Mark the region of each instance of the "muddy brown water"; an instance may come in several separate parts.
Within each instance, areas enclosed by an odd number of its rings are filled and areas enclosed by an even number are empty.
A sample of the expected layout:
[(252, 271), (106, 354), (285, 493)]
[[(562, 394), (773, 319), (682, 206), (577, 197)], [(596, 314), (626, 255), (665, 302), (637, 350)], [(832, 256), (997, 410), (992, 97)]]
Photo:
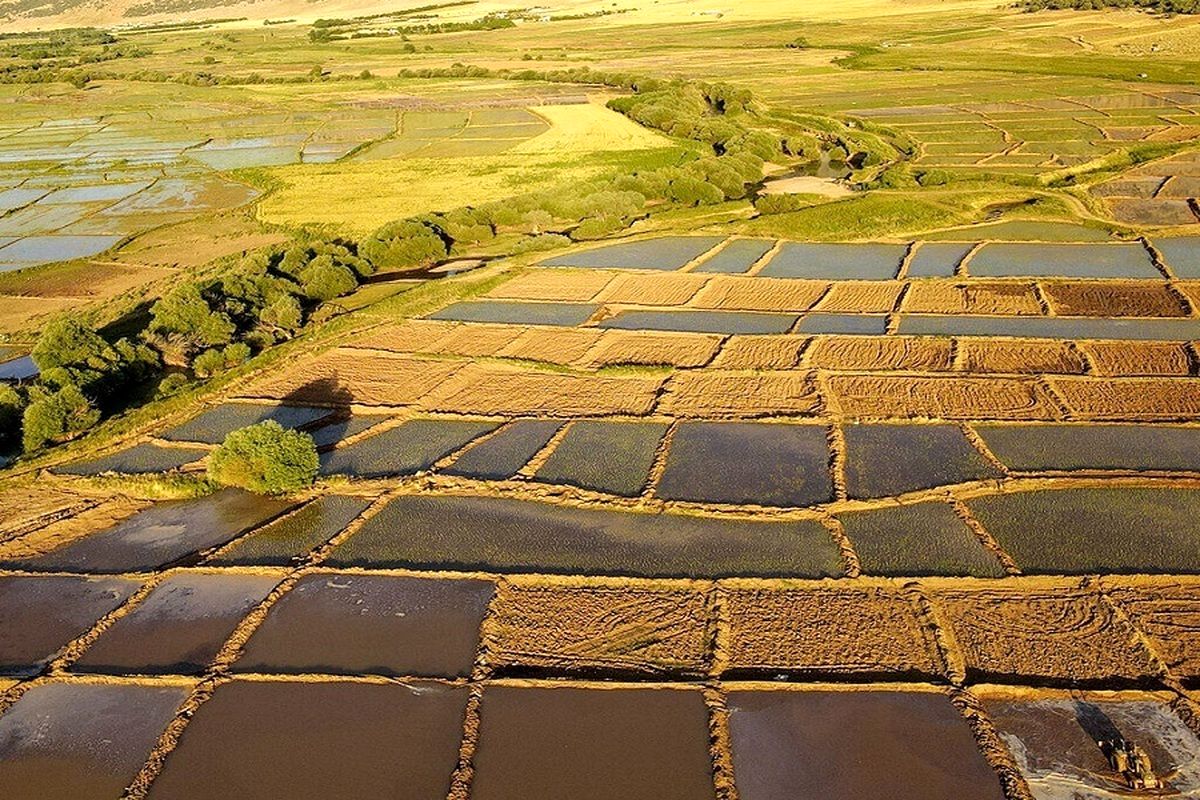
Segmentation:
[(956, 515), (950, 504), (934, 501), (903, 506), (842, 514), (838, 517), (857, 554), (864, 574), (895, 576), (926, 576), (933, 575), (989, 577), (1003, 577), (1006, 573), (996, 556), (987, 550), (967, 525)]
[(1200, 429), (1185, 426), (1125, 424), (1107, 425), (1040, 425), (975, 425), (976, 430), (992, 453), (1010, 468), (1017, 470), (1164, 470), (1200, 471)]
[(26, 676), (36, 674), (66, 644), (89, 630), (100, 617), (114, 610), (139, 588), (140, 582), (121, 578), (68, 576), (0, 576), (0, 675)]
[(990, 464), (968, 441), (962, 430), (952, 425), (930, 424), (867, 424), (843, 426), (847, 451), (846, 478), (849, 495), (853, 498), (885, 497), (923, 489), (969, 481), (1001, 477), (1000, 471)]
[(446, 474), (486, 480), (505, 480), (512, 477), (538, 452), (543, 448), (565, 423), (555, 420), (518, 420), (494, 436), (472, 446), (456, 459), (452, 465), (443, 470)]
[(615, 422), (599, 420), (573, 421), (564, 437), (535, 475), (537, 480), (549, 483), (570, 485), (611, 494), (630, 497), (640, 495), (646, 483), (659, 445), (668, 428), (667, 423), (647, 422)]
[[(988, 714), (1038, 800), (1103, 800), (1138, 796), (1195, 797), (1200, 795), (1200, 739), (1167, 707), (1156, 700), (1114, 700), (1061, 698), (1037, 700), (994, 699), (983, 702)], [(1156, 775), (1167, 784), (1155, 792), (1133, 792), (1112, 767), (1097, 742), (1120, 738), (1130, 740), (1148, 753)]]
[[(665, 499), (737, 504), (758, 504), (770, 506), (808, 506), (831, 500), (834, 487), (828, 467), (830, 457), (826, 427), (817, 425), (689, 422), (680, 424), (672, 441), (664, 473), (656, 490), (657, 495)], [(728, 464), (737, 464), (737, 470), (727, 470)]]
[(711, 236), (673, 236), (647, 240), (614, 244), (554, 257), (542, 262), (540, 266), (563, 267), (652, 269), (668, 271), (677, 270), (722, 242), (725, 237)]
[(406, 675), (450, 678), (470, 675), (478, 644), (479, 628), (494, 589), (490, 581), (452, 580), (363, 575), (321, 574), (306, 577), (280, 599), (248, 642), (234, 669), (249, 672)]
[(709, 752), (707, 711), (700, 691), (639, 688), (634, 689), (524, 688), (493, 686), (485, 690), (481, 706), (479, 739), (474, 760), (472, 800), (613, 800), (709, 800), (715, 797)]
[(839, 551), (826, 529), (814, 520), (767, 522), (679, 515), (660, 515), (581, 509), (503, 498), (409, 496), (395, 499), (331, 554), (329, 564), (346, 566), (402, 567), (656, 577), (784, 576), (797, 577), (839, 576), (843, 572)]
[(279, 580), (271, 575), (201, 574), (176, 574), (159, 586), (131, 613), (117, 620), (84, 654), (73, 667), (74, 671), (122, 674), (196, 674), (205, 670), (244, 616), (267, 596)]
[(1185, 488), (1108, 488), (1050, 490), (1005, 494), (969, 500), (966, 505), (1026, 573), (1060, 574), (1163, 573), (1200, 573), (1200, 539), (1195, 534), (1195, 521), (1200, 515), (1200, 491)]
[(742, 800), (795, 800), (800, 797), (827, 800), (862, 800), (866, 798), (901, 798), (912, 800), (1004, 800), (997, 775), (983, 758), (966, 722), (944, 694), (930, 692), (862, 691), (733, 691), (728, 698), (734, 769)]
[(280, 405), (276, 406), (246, 403), (226, 403), (206, 411), (189, 421), (162, 434), (161, 438), (173, 441), (188, 441), (219, 445), (228, 434), (236, 430), (268, 420), (274, 421), (286, 428), (296, 428), (311, 424), (332, 414), (332, 410), (305, 406)]
[(224, 565), (262, 565), (285, 566), (293, 563), (340, 532), (370, 505), (370, 501), (363, 498), (332, 495), (317, 499), (295, 512), (272, 522), (240, 539), (219, 555), (209, 559), (206, 563)]
[(0, 716), (0, 796), (10, 800), (118, 800), (141, 767), (187, 693), (186, 688), (125, 685), (89, 685), (54, 683), (29, 689), (15, 705)]
[(224, 543), (287, 510), (291, 504), (287, 501), (261, 497), (237, 490), (227, 489), (199, 499), (163, 502), (142, 511), (111, 528), (85, 537), (47, 554), (16, 562), (19, 568), (47, 571), (109, 572), (114, 573), (146, 571), (187, 561), (195, 554)]
[(445, 800), (458, 756), (467, 694), (466, 688), (420, 683), (387, 685), (341, 682), (270, 682), (236, 681), (218, 688), (211, 699), (198, 709), (147, 796), (155, 800), (318, 800), (349, 798), (356, 800)]
[(407, 421), (398, 427), (377, 434), (321, 456), (321, 475), (349, 475), (366, 478), (411, 474), (428, 469), (441, 459), (499, 426), (498, 422), (455, 420), (419, 419)]

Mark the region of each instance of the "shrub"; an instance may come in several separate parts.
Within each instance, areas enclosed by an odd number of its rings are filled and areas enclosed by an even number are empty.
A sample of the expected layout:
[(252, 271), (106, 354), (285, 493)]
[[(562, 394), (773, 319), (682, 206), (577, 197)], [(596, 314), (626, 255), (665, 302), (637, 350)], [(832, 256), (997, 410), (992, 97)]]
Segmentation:
[(610, 215), (586, 219), (578, 226), (574, 230), (571, 235), (574, 240), (580, 241), (600, 239), (625, 228), (625, 221), (620, 217)]
[(208, 474), (212, 480), (222, 485), (242, 488), (258, 494), (283, 494), (300, 490), (313, 484), (320, 464), (317, 451), (311, 436), (284, 428), (277, 422), (269, 420), (230, 433), (210, 458)]
[(822, 202), (822, 198), (816, 195), (802, 194), (777, 194), (761, 196), (754, 201), (755, 208), (761, 214), (771, 214), (786, 213), (800, 210)]
[(187, 387), (190, 383), (188, 377), (183, 373), (171, 373), (161, 380), (155, 391), (155, 399), (163, 399), (175, 395)]
[(78, 435), (93, 426), (100, 419), (100, 413), (77, 386), (67, 384), (56, 390), (35, 389), (31, 394), (31, 402), (23, 412), (23, 446), (26, 452), (34, 451), (46, 445), (65, 441)]
[(200, 286), (194, 283), (185, 283), (157, 301), (151, 309), (152, 320), (149, 327), (152, 332), (180, 337), (200, 348), (229, 344), (238, 328), (227, 314), (212, 309), (202, 293)]
[(115, 352), (103, 338), (71, 317), (61, 317), (48, 324), (32, 350), (32, 357), (39, 370), (45, 372), (58, 367), (104, 371), (118, 359)]
[(317, 302), (324, 302), (353, 292), (358, 287), (358, 282), (353, 272), (343, 266), (336, 264), (330, 256), (324, 255), (314, 258), (300, 274), (301, 285), (306, 297)]
[(447, 256), (448, 250), (446, 243), (436, 230), (419, 222), (406, 220), (387, 224), (359, 243), (359, 252), (378, 269), (404, 269), (427, 266)]
[(246, 343), (232, 343), (224, 348), (215, 348), (204, 351), (194, 359), (192, 366), (193, 371), (198, 377), (208, 378), (244, 363), (251, 355), (251, 349)]

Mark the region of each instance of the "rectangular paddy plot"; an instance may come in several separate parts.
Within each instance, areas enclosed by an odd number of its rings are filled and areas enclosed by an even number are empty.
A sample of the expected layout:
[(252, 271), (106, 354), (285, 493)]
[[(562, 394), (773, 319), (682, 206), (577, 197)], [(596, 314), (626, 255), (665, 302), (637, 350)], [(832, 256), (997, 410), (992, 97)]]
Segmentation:
[(1002, 473), (974, 448), (958, 426), (946, 424), (865, 424), (861, 425), (845, 425), (842, 429), (846, 444), (846, 482), (850, 498), (867, 498), (893, 496), (940, 486), (1001, 477)]
[(950, 629), (970, 682), (1031, 683), (1058, 685), (1126, 685), (1151, 682), (1158, 670), (1127, 619), (1105, 602), (1097, 591), (1065, 584), (1039, 587), (1008, 584), (1003, 588), (931, 590), (930, 596), (938, 619)]
[(708, 712), (701, 692), (694, 689), (618, 688), (603, 689), (490, 686), (484, 692), (481, 705), (479, 738), (473, 762), (475, 769), (471, 790), (472, 800), (561, 800), (566, 797), (575, 800), (712, 800), (715, 796), (709, 748)]
[(263, 600), (279, 581), (275, 576), (198, 573), (173, 575), (151, 592), (141, 604), (110, 626), (73, 666), (74, 671), (124, 674), (196, 674), (205, 670), (245, 615)]
[(793, 589), (729, 588), (721, 602), (729, 630), (724, 646), (723, 674), (727, 679), (746, 678), (820, 680), (933, 679), (944, 674), (931, 629), (922, 622), (920, 604), (900, 587), (862, 583), (830, 587), (826, 584)]
[(1031, 425), (975, 425), (975, 429), (991, 452), (1011, 469), (1022, 471), (1153, 470), (1176, 471), (1200, 471), (1200, 428), (1174, 425), (1108, 424), (1101, 425), (1035, 424)]
[(286, 428), (299, 428), (313, 423), (333, 413), (330, 409), (288, 405), (268, 405), (248, 403), (226, 403), (206, 411), (189, 421), (162, 434), (161, 438), (172, 441), (199, 442), (209, 444), (220, 444), (230, 432), (268, 420), (274, 421)]
[(902, 313), (897, 331), (901, 335), (926, 336), (980, 336), (1084, 340), (1093, 339), (1109, 340), (1184, 341), (1200, 338), (1200, 320), (1181, 318), (1131, 319), (1101, 319), (1089, 317), (1025, 317), (969, 316), (946, 314), (919, 315)]
[(849, 335), (873, 335), (880, 336), (886, 333), (887, 316), (882, 314), (824, 313), (807, 313), (795, 328), (797, 333), (804, 334)]
[(864, 574), (895, 576), (923, 576), (934, 575), (988, 577), (1004, 577), (1005, 571), (995, 554), (989, 551), (949, 504), (937, 500), (907, 505), (840, 514), (838, 518), (858, 557)]
[(364, 498), (343, 496), (328, 496), (317, 499), (291, 514), (277, 519), (237, 540), (209, 559), (205, 563), (224, 566), (251, 565), (284, 566), (291, 565), (338, 534), (370, 505), (370, 501)]
[(718, 311), (655, 311), (625, 310), (599, 322), (599, 327), (608, 329), (673, 331), (680, 332), (759, 335), (768, 334), (780, 334), (788, 332), (798, 319), (798, 315), (755, 312)]
[(144, 510), (106, 530), (91, 534), (45, 554), (18, 561), (12, 565), (18, 568), (42, 571), (70, 571), (112, 573), (147, 571), (189, 560), (194, 554), (222, 544), (281, 513), (290, 506), (286, 501), (256, 496), (236, 490), (224, 490), (196, 500), (166, 501)]
[(519, 325), (576, 326), (583, 324), (595, 313), (599, 306), (593, 304), (480, 300), (455, 303), (426, 317), (435, 320), (483, 323), (501, 323)]
[(621, 676), (703, 676), (709, 647), (709, 609), (705, 593), (692, 588), (646, 588), (589, 582), (578, 585), (515, 585), (508, 582), (499, 588), (487, 625), (489, 665), (502, 674), (611, 678)]
[(500, 423), (458, 420), (419, 419), (408, 421), (397, 427), (369, 437), (343, 448), (321, 455), (321, 473), (325, 475), (339, 474), (365, 478), (405, 475), (427, 470), (437, 462), (479, 437), (495, 429)]
[(470, 447), (459, 456), (452, 465), (442, 471), (446, 474), (484, 480), (505, 480), (511, 478), (537, 453), (544, 448), (565, 423), (555, 420), (529, 420), (516, 420), (494, 435)]
[(1200, 279), (1200, 237), (1182, 237), (1170, 239), (1155, 239), (1152, 244), (1159, 252), (1170, 271), (1178, 278), (1189, 279)]
[(577, 486), (581, 488), (623, 496), (638, 496), (644, 488), (659, 445), (668, 428), (667, 423), (645, 422), (617, 422), (584, 420), (571, 423), (564, 437), (536, 473), (535, 478), (542, 482)]
[(133, 780), (188, 692), (186, 687), (50, 683), (30, 689), (0, 717), (0, 796), (17, 800), (117, 800)]
[(970, 510), (1024, 572), (1049, 574), (1178, 573), (1200, 573), (1200, 541), (1195, 534), (1195, 521), (1200, 514), (1200, 491), (1190, 489), (1117, 487), (1049, 490), (1004, 494), (967, 500)]
[(356, 414), (347, 418), (338, 420), (325, 424), (311, 432), (314, 443), (318, 448), (326, 448), (337, 444), (344, 440), (362, 433), (392, 417), (385, 414)]
[(779, 522), (589, 510), (508, 499), (460, 497), (407, 497), (396, 498), (332, 553), (328, 563), (341, 566), (433, 568), (471, 570), (666, 577), (778, 576), (817, 577), (842, 575), (843, 569), (839, 551), (826, 528), (811, 520)]
[(736, 239), (731, 241), (717, 253), (701, 262), (695, 271), (701, 273), (744, 274), (774, 247), (774, 240)]
[(1200, 677), (1200, 581), (1193, 579), (1167, 578), (1150, 581), (1144, 578), (1106, 579), (1104, 587), (1108, 596), (1116, 602), (1150, 643), (1150, 647), (1163, 662), (1169, 673), (1182, 679), (1192, 686), (1196, 686)]
[(260, 627), (252, 635), (234, 669), (245, 672), (271, 673), (372, 674), (396, 676), (468, 677), (475, 660), (481, 622), (493, 592), (493, 585), (488, 581), (343, 574), (315, 574), (304, 577), (273, 606)]
[(1148, 754), (1154, 773), (1165, 782), (1161, 790), (1151, 792), (1154, 796), (1191, 797), (1200, 794), (1200, 739), (1159, 699), (1137, 693), (1096, 698), (1089, 696), (1024, 699), (997, 692), (983, 698), (983, 707), (1037, 800), (1073, 800), (1084, 796), (1090, 800), (1116, 800), (1138, 794), (1129, 787), (1125, 776), (1115, 771), (1108, 755), (1113, 743), (1130, 741)]
[(826, 427), (817, 425), (764, 424), (728, 422), (684, 422), (679, 425), (669, 449), (665, 471), (654, 493), (659, 497), (672, 500), (774, 506), (808, 506), (830, 501), (833, 496), (833, 483), (828, 467), (830, 457)]
[(975, 243), (921, 243), (909, 260), (906, 275), (910, 278), (946, 278), (954, 276), (959, 265), (963, 260), (975, 247)]
[(1004, 796), (999, 779), (977, 747), (969, 725), (944, 693), (929, 691), (826, 691), (806, 690), (740, 691), (731, 691), (728, 698), (733, 764), (740, 796), (745, 800), (792, 800), (806, 796), (826, 800), (859, 800), (872, 797), (902, 797), (906, 800), (943, 800), (947, 798), (970, 798), (974, 800), (1003, 800)]
[(140, 586), (139, 582), (121, 578), (103, 578), (72, 576), (0, 576), (0, 675), (24, 677), (35, 675), (60, 651), (70, 642), (90, 630), (97, 621), (125, 602)]
[(164, 447), (148, 443), (143, 443), (115, 453), (95, 459), (54, 467), (53, 472), (61, 474), (92, 476), (108, 473), (129, 474), (142, 474), (172, 471), (201, 460), (208, 454), (207, 450), (197, 448), (175, 447)]
[(724, 237), (712, 236), (675, 236), (609, 245), (580, 252), (557, 256), (542, 262), (540, 266), (561, 267), (650, 269), (668, 271), (680, 269), (724, 241)]
[(1144, 246), (1140, 244), (987, 243), (967, 263), (967, 272), (974, 277), (1047, 277), (1156, 279), (1162, 277)]
[(758, 274), (762, 276), (834, 280), (847, 279), (876, 280), (890, 280), (896, 277), (908, 249), (907, 245), (873, 244), (838, 244), (786, 243)]
[(443, 800), (447, 795), (458, 756), (467, 696), (467, 688), (418, 683), (410, 685), (325, 681), (236, 681), (222, 686), (198, 709), (147, 795), (155, 800), (327, 800), (338, 797), (372, 800), (394, 799), (399, 791), (406, 800)]

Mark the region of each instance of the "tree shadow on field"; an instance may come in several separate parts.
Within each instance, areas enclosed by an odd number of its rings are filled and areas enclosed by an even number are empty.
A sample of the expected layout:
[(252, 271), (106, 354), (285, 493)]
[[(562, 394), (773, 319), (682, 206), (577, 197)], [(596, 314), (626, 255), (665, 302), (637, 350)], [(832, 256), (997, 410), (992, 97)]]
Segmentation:
[(354, 401), (353, 393), (341, 383), (336, 376), (313, 380), (294, 389), (280, 400), (286, 405), (318, 405), (333, 408), (335, 417), (349, 417), (350, 407)]

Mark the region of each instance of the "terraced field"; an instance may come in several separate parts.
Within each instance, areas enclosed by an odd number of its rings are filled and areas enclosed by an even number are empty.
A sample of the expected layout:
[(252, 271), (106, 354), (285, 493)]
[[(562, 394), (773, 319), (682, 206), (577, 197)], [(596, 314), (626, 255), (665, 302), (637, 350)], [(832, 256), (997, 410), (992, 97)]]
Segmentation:
[[(284, 370), (245, 381), (220, 403), (45, 476), (64, 495), (6, 533), (0, 548), (0, 664), (13, 683), (2, 694), (0, 785), (8, 795), (178, 797), (378, 795), (400, 781), (412, 797), (797, 797), (1119, 797), (1137, 775), (1112, 768), (1106, 742), (1132, 742), (1148, 755), (1168, 797), (1196, 794), (1200, 557), (1193, 520), (1200, 511), (1200, 396), (1194, 393), (1200, 246), (1189, 238), (1080, 244), (941, 242), (822, 245), (698, 236), (654, 238), (568, 251), (494, 281), (486, 294), (401, 321), (370, 323)], [(83, 476), (193, 469), (228, 432), (266, 418), (313, 433), (328, 488), (288, 500), (258, 500), (234, 491), (149, 505), (91, 493)], [(122, 744), (99, 759), (80, 742), (116, 737)]]

